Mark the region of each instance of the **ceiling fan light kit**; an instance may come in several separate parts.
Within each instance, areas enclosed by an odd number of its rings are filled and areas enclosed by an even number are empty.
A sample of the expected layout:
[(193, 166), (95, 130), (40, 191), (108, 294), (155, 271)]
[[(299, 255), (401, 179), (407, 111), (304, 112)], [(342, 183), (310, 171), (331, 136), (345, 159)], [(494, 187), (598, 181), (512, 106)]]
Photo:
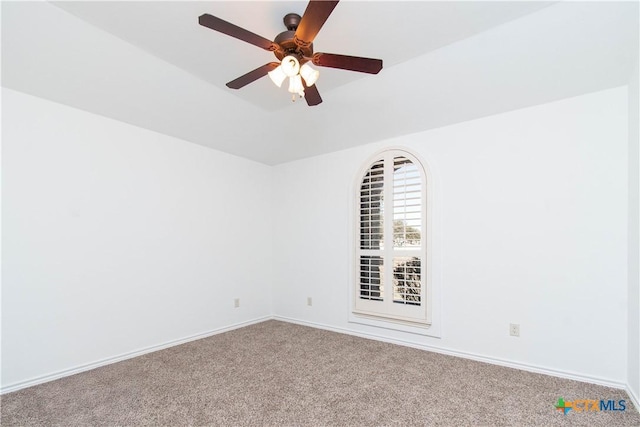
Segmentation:
[(277, 35), (273, 42), (267, 39), (212, 15), (204, 14), (199, 17), (199, 24), (209, 28), (272, 52), (281, 63), (273, 62), (264, 65), (226, 84), (229, 88), (239, 89), (266, 75), (280, 88), (287, 77), (289, 77), (289, 91), (294, 102), (296, 94), (305, 98), (309, 106), (319, 105), (322, 101), (315, 84), (319, 77), (319, 71), (311, 67), (310, 63), (319, 66), (375, 74), (382, 70), (382, 60), (327, 53), (313, 53), (313, 41), (339, 1), (311, 0), (302, 17), (292, 12), (284, 16), (283, 21), (287, 30)]
[(300, 69), (300, 75), (305, 81), (308, 86), (312, 86), (318, 80), (319, 76), (319, 71), (314, 69), (310, 66), (308, 62), (302, 65)]
[(268, 72), (268, 74), (271, 79), (276, 86), (281, 87), (283, 82), (287, 77), (287, 76), (282, 69), (282, 68), (279, 64), (278, 67)]
[(300, 66), (298, 59), (292, 55), (284, 57), (283, 59), (278, 67), (267, 73), (276, 86), (281, 87), (284, 80), (289, 76), (289, 87), (288, 91), (293, 94), (292, 100), (295, 101), (295, 94), (299, 94), (301, 98), (304, 97), (304, 88), (301, 79), (302, 78), (306, 84), (307, 87), (314, 85), (319, 76), (319, 72), (311, 67), (307, 62)]

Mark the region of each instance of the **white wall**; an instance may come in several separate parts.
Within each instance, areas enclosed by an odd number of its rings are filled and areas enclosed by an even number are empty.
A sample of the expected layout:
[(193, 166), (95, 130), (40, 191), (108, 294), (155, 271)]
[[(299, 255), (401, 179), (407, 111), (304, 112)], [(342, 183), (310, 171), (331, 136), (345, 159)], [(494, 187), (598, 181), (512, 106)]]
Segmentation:
[[(627, 253), (633, 243), (627, 234), (628, 205), (634, 194), (627, 177), (627, 150), (634, 147), (627, 135), (627, 89), (617, 88), (311, 158), (272, 168), (6, 89), (3, 93), (3, 154), (2, 389), (7, 389), (47, 375), (269, 315), (451, 351), (492, 358), (634, 387), (633, 340), (633, 319), (638, 319), (638, 307), (625, 297), (638, 291), (627, 274)], [(441, 339), (347, 323), (352, 251), (349, 245), (352, 185), (364, 160), (381, 148), (392, 145), (409, 147), (429, 162), (434, 173), (441, 227), (440, 261), (442, 301)], [(521, 338), (508, 337), (508, 323), (521, 323)], [(235, 297), (241, 298), (241, 308), (232, 308)], [(306, 296), (313, 296), (313, 307), (306, 306)]]
[[(512, 362), (619, 384), (626, 384), (627, 362), (627, 90), (622, 87), (398, 138), (277, 166), (274, 171), (276, 259), (273, 301), (274, 313), (284, 318), (426, 346)], [(442, 339), (433, 338), (349, 323), (347, 296), (351, 287), (350, 267), (354, 257), (348, 240), (351, 231), (349, 206), (355, 175), (366, 159), (380, 148), (393, 145), (405, 146), (422, 156), (436, 173), (437, 207), (441, 217)], [(509, 337), (508, 326), (510, 322), (521, 324), (521, 338)], [(313, 307), (306, 306), (306, 296), (313, 296)]]
[(628, 289), (628, 382), (630, 390), (636, 401), (636, 405), (640, 400), (640, 140), (640, 111), (639, 107), (640, 89), (640, 77), (638, 63), (637, 63), (630, 79), (629, 90), (629, 199), (629, 224)]
[[(271, 168), (263, 165), (4, 88), (2, 129), (3, 235), (2, 316), (2, 389), (14, 387), (38, 378), (124, 354), (270, 315), (271, 273)], [(241, 298), (241, 308), (233, 307), (233, 298)]]

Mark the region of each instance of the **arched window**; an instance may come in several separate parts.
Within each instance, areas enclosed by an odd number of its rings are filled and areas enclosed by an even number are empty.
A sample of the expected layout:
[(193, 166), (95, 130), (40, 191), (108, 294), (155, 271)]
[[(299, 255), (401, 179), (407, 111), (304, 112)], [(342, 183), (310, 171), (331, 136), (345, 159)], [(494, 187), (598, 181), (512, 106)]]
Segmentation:
[(429, 234), (427, 212), (427, 186), (425, 170), (416, 157), (403, 150), (388, 150), (379, 154), (364, 170), (357, 193), (356, 262), (356, 272), (353, 314), (422, 326), (430, 324), (427, 242)]

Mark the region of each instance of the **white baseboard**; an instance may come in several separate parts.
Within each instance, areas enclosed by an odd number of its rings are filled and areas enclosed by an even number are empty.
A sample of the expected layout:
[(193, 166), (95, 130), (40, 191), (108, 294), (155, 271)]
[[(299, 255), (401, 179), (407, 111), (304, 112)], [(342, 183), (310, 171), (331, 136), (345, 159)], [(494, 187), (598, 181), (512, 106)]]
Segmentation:
[(355, 331), (314, 322), (305, 321), (281, 316), (266, 316), (212, 330), (183, 338), (148, 347), (143, 349), (118, 355), (72, 368), (59, 371), (31, 379), (10, 384), (0, 389), (0, 395), (90, 370), (103, 366), (200, 339), (208, 337), (272, 319), (360, 337), (434, 352), (516, 369), (537, 373), (625, 390), (636, 407), (640, 412), (640, 399), (632, 391), (627, 384), (609, 381), (605, 379), (567, 372), (554, 370), (542, 367), (469, 353), (446, 349), (433, 346), (418, 344), (402, 340), (389, 338), (374, 334)]
[(0, 389), (0, 395), (16, 391), (25, 388), (51, 381), (79, 373), (146, 354), (200, 339), (208, 337), (272, 319), (272, 316), (265, 316), (259, 318), (219, 328), (179, 339), (148, 347), (138, 350), (99, 360), (94, 362), (48, 374), (27, 380), (10, 384)]
[(637, 407), (638, 398), (630, 393), (628, 386), (624, 383), (616, 382), (601, 378), (588, 376), (576, 373), (555, 370), (543, 367), (486, 356), (442, 348), (434, 346), (418, 344), (411, 342), (397, 339), (393, 339), (378, 335), (369, 333), (365, 333), (344, 328), (335, 327), (314, 322), (303, 321), (296, 319), (280, 316), (273, 316), (274, 320), (282, 321), (336, 332), (360, 337), (414, 348), (433, 352), (477, 361), (546, 375), (599, 385), (625, 390), (631, 397)]

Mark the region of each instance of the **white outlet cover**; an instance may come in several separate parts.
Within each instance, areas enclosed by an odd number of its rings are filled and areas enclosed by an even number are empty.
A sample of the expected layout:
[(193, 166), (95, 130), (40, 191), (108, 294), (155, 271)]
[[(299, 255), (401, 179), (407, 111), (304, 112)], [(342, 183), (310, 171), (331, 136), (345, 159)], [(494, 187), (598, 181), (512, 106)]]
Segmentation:
[(518, 324), (510, 324), (510, 329), (509, 329), (511, 337), (512, 336), (519, 337), (520, 335), (520, 325)]

